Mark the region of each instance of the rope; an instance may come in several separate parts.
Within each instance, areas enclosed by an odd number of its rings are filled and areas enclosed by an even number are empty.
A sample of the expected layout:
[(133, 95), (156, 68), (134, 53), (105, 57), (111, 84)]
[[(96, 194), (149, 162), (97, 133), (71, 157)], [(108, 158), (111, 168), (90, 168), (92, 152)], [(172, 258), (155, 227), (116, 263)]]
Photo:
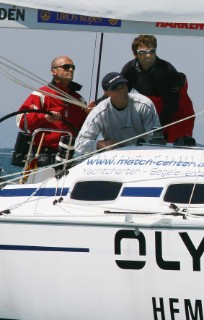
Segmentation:
[[(204, 111), (202, 111), (196, 114), (174, 122), (170, 124), (165, 125), (165, 126), (154, 129), (139, 135), (137, 135), (128, 139), (116, 143), (110, 146), (107, 146), (98, 150), (93, 151), (87, 154), (81, 155), (72, 159), (63, 161), (66, 163), (66, 164), (74, 162), (78, 162), (85, 159), (89, 157), (110, 149), (114, 148), (122, 144), (123, 143), (131, 141), (139, 138), (151, 133), (153, 133), (160, 130), (175, 124), (178, 123), (182, 122), (186, 120), (202, 114), (204, 113)], [(11, 113), (6, 116), (5, 116), (2, 118), (0, 118), (0, 122), (1, 122), (9, 118), (18, 114), (26, 113), (31, 112), (39, 112), (43, 113), (50, 114), (48, 111), (30, 110), (24, 110), (23, 112), (19, 112), (19, 111)], [(71, 127), (73, 125), (65, 120), (62, 121), (66, 121), (69, 126)], [(60, 164), (54, 164), (52, 167), (58, 166)]]
[[(50, 96), (79, 106), (83, 108), (87, 108), (86, 104), (73, 97), (67, 93), (66, 93), (60, 89), (52, 85), (50, 85), (56, 92), (60, 93), (61, 96), (53, 94), (30, 85), (29, 85), (21, 80), (14, 76), (9, 74), (10, 73), (0, 67), (0, 73), (1, 73), (6, 77), (12, 81), (22, 86), (32, 90), (40, 92), (48, 96)], [(48, 87), (46, 81), (30, 72), (24, 68), (1, 56), (0, 57), (1, 58), (7, 61), (13, 65), (18, 67), (20, 69), (28, 73), (28, 76), (25, 72), (20, 71), (15, 68), (4, 63), (0, 61), (0, 64), (7, 67), (8, 68), (15, 71), (20, 74), (32, 80), (33, 80), (42, 85)], [(33, 77), (29, 76), (31, 75), (35, 77)]]

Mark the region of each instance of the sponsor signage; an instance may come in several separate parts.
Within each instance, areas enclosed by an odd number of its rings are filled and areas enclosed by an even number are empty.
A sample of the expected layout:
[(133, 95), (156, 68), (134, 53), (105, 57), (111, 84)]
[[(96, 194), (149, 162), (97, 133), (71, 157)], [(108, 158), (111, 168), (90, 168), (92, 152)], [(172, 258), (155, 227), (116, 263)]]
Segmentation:
[(10, 8), (4, 8), (0, 7), (0, 20), (17, 21), (25, 21), (25, 9), (21, 8), (22, 9), (14, 7)]
[(134, 21), (115, 19), (80, 15), (69, 13), (58, 12), (14, 6), (0, 3), (0, 27), (7, 28), (25, 28), (34, 29), (57, 30), (67, 30), (104, 32), (123, 33), (135, 33), (136, 29), (138, 34), (140, 33), (145, 34), (166, 35), (196, 36), (204, 36), (203, 29), (204, 31), (204, 23), (180, 22), (166, 22), (160, 21), (156, 22)]
[(69, 24), (80, 25), (91, 25), (100, 26), (117, 27), (121, 27), (121, 20), (104, 18), (97, 17), (85, 16), (68, 13), (57, 12), (42, 10), (38, 10), (38, 19), (37, 21), (41, 23)]
[(171, 22), (156, 22), (156, 28), (163, 28), (178, 29), (195, 30), (204, 30), (204, 23), (183, 23), (175, 22), (177, 23)]

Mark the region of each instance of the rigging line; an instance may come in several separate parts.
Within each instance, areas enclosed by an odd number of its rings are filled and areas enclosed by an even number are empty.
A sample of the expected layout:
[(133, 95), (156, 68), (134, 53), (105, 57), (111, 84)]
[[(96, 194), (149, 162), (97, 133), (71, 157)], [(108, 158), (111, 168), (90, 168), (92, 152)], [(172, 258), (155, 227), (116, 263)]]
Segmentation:
[[(18, 84), (20, 84), (24, 87), (40, 92), (48, 96), (53, 96), (51, 97), (57, 98), (64, 101), (77, 105), (83, 108), (87, 108), (86, 104), (68, 94), (64, 92), (65, 98), (62, 97), (58, 95), (53, 94), (49, 92), (41, 90), (42, 89), (37, 89), (34, 87), (25, 83), (17, 78), (11, 75), (7, 72), (4, 69), (0, 68), (0, 73), (1, 73), (6, 77), (12, 81)], [(61, 93), (61, 90), (63, 93), (63, 91), (54, 86), (52, 87), (56, 90), (54, 91)], [(49, 88), (49, 86), (45, 86), (48, 88)]]
[[(30, 71), (29, 71), (21, 66), (2, 56), (0, 56), (0, 58), (4, 59), (5, 60), (15, 66), (19, 69), (20, 69), (28, 73), (28, 75), (12, 67), (1, 62), (0, 63), (1, 64), (23, 75), (29, 78), (30, 79), (35, 81), (41, 85), (47, 86), (47, 81), (46, 81), (42, 78), (38, 76)], [(66, 97), (67, 96), (69, 96), (69, 94), (60, 89), (55, 87), (56, 86), (52, 86), (55, 90), (61, 93)], [(34, 78), (30, 76), (30, 75), (34, 76)]]
[[(162, 127), (157, 128), (141, 134), (135, 136), (125, 140), (121, 141), (109, 146), (96, 150), (93, 151), (86, 154), (84, 154), (68, 160), (65, 160), (64, 163), (69, 164), (73, 162), (77, 162), (76, 163), (89, 157), (110, 149), (112, 149), (116, 147), (121, 145), (122, 143), (127, 142), (132, 140), (137, 139), (151, 133), (153, 133), (167, 127), (194, 117), (196, 116), (204, 113), (204, 111), (202, 111), (196, 114), (185, 118), (166, 125)], [(60, 164), (55, 164), (51, 166), (54, 168)]]
[[(66, 98), (70, 99), (70, 101), (74, 104), (76, 104), (74, 103), (79, 101), (79, 100), (71, 95), (69, 93), (65, 92), (59, 88), (58, 88), (54, 85), (50, 83), (50, 84), (45, 86), (48, 88), (50, 87), (54, 90), (59, 93), (60, 93), (60, 95)], [(83, 106), (81, 107), (86, 107), (86, 104), (81, 101), (80, 105), (80, 107), (82, 103)]]
[[(196, 184), (197, 186), (197, 181), (199, 177), (198, 174), (198, 173), (197, 171), (194, 184), (192, 190), (188, 205), (188, 210), (191, 203), (195, 190)], [(204, 151), (202, 152), (201, 163), (202, 163), (204, 156)], [(188, 213), (185, 214), (188, 215)]]
[[(39, 81), (14, 68), (1, 62), (0, 63), (1, 64), (17, 72), (22, 75), (26, 76), (28, 78), (37, 82), (41, 85), (43, 85), (47, 87), (51, 87), (61, 94), (62, 96), (70, 98), (70, 100), (77, 101), (79, 101), (78, 100), (62, 90), (58, 88), (53, 85), (50, 85), (48, 86), (46, 81), (37, 76), (23, 68), (13, 63), (15, 65), (19, 68), (20, 68), (25, 71), (33, 75), (37, 78), (41, 80), (42, 82)], [(2, 69), (0, 70), (4, 71), (4, 75), (9, 74), (11, 76), (6, 70)], [(11, 81), (12, 79), (7, 76)], [(24, 82), (21, 82), (21, 86), (23, 83)], [(8, 60), (11, 64), (12, 62)], [(37, 92), (36, 87), (34, 90), (36, 90)], [(31, 87), (32, 89), (33, 90), (33, 87)], [(13, 78), (15, 78), (14, 75)], [(20, 84), (20, 79), (19, 82)]]
[(66, 98), (65, 97), (61, 97), (58, 95), (53, 94), (43, 90), (39, 89), (38, 89), (36, 91), (45, 94), (43, 95), (47, 95), (61, 100), (64, 101), (68, 102), (72, 104), (77, 105), (85, 109), (87, 108), (87, 105), (81, 101), (74, 98), (74, 99), (69, 97), (72, 97), (69, 95), (70, 96)]
[[(16, 175), (17, 177), (10, 179), (6, 179), (12, 176), (14, 176), (14, 174), (6, 175), (7, 176), (2, 176), (0, 182), (0, 187), (5, 185), (5, 182), (8, 186), (8, 184), (12, 184), (10, 185), (15, 184), (12, 182), (19, 181), (19, 176), (21, 176), (22, 172), (23, 171), (16, 173)], [(18, 177), (17, 175), (18, 173)]]
[(94, 50), (93, 57), (93, 61), (91, 75), (91, 84), (89, 96), (89, 101), (91, 100), (92, 88), (93, 80), (93, 76), (95, 64), (96, 49), (97, 39), (97, 32), (95, 38)]
[[(4, 59), (5, 60), (18, 68), (21, 69), (26, 72), (30, 74), (43, 82), (46, 83), (46, 81), (33, 73), (30, 71), (29, 71), (21, 66), (4, 57), (2, 56), (0, 56), (0, 58)], [(18, 72), (17, 69), (16, 71)]]
[[(6, 209), (8, 210), (12, 210), (22, 206), (23, 205), (29, 201), (38, 191), (39, 190), (44, 187), (42, 186), (44, 185), (50, 180), (52, 179), (50, 178), (49, 178), (44, 181), (37, 187), (35, 189), (31, 194), (32, 195), (30, 195), (23, 201), (10, 206), (10, 207)], [(38, 196), (38, 200), (40, 197), (41, 196)]]
[(89, 157), (107, 150), (112, 149), (126, 142), (128, 142), (132, 140), (137, 139), (151, 133), (153, 133), (162, 129), (168, 127), (177, 123), (182, 122), (191, 118), (195, 117), (204, 113), (204, 111), (201, 111), (201, 112), (194, 114), (196, 115), (189, 116), (180, 120), (174, 122), (170, 124), (165, 125), (165, 126), (154, 129), (135, 136), (125, 140), (121, 141), (109, 146), (96, 150), (93, 151), (89, 153), (81, 155), (77, 157), (71, 159), (63, 162), (68, 163), (77, 162), (83, 160)]
[[(0, 72), (6, 76), (9, 79), (18, 84), (20, 84), (25, 87), (31, 89), (35, 91), (40, 92), (48, 96), (50, 96), (61, 100), (64, 101), (77, 105), (85, 109), (87, 108), (87, 105), (79, 100), (78, 100), (67, 94), (68, 97), (67, 98), (56, 95), (46, 91), (40, 89), (36, 89), (36, 88), (29, 85), (28, 85), (17, 78), (7, 73), (5, 75), (5, 70), (2, 70), (0, 67)], [(71, 97), (73, 98), (68, 98)]]
[[(22, 173), (23, 167), (22, 170), (19, 171), (11, 174), (3, 175), (1, 177), (0, 182), (0, 186), (6, 184), (4, 183), (11, 184), (16, 181), (19, 181), (19, 176), (22, 176), (23, 171)], [(42, 167), (38, 167), (38, 172), (43, 172), (47, 170), (49, 168), (53, 168), (53, 165), (49, 165), (49, 166)], [(29, 176), (31, 176), (35, 174), (36, 172), (37, 171), (33, 171), (29, 173)], [(15, 178), (9, 179), (6, 178), (10, 178), (13, 177)], [(49, 179), (51, 179), (50, 177)]]
[(131, 141), (155, 132), (160, 131), (160, 130), (171, 126), (181, 122), (185, 121), (189, 119), (194, 118), (199, 115), (204, 114), (204, 110), (200, 112), (190, 116), (184, 118), (171, 123), (151, 130), (135, 136), (122, 141), (116, 143), (111, 145), (112, 146), (108, 146), (101, 149), (98, 149), (101, 151), (109, 149), (114, 147), (119, 146), (124, 143), (127, 142)]
[[(41, 85), (43, 84), (44, 85), (48, 83), (44, 80), (40, 78), (39, 79), (43, 81), (40, 81), (31, 76), (24, 73), (23, 72), (16, 69), (11, 66), (8, 65), (2, 62), (0, 62), (0, 64), (4, 66), (9, 68), (9, 69), (13, 70), (22, 75), (29, 78), (30, 79), (35, 81)], [(23, 70), (25, 70), (25, 69), (24, 69), (19, 66), (17, 67), (20, 68)], [(27, 72), (30, 72), (28, 71), (26, 69), (26, 73)], [(34, 75), (37, 78), (38, 78), (38, 77)], [(31, 74), (33, 75), (34, 74), (30, 73)]]
[[(39, 81), (29, 75), (27, 75), (24, 73), (8, 65), (1, 62), (0, 63), (0, 64), (4, 66), (9, 68), (9, 69), (13, 70), (22, 75), (30, 79), (31, 80), (33, 80), (41, 85), (48, 87), (47, 82), (44, 80), (40, 78), (32, 73), (29, 74), (35, 75), (33, 76), (37, 78), (38, 78), (43, 81)], [(50, 87), (54, 88), (57, 92), (61, 93), (62, 96), (67, 97), (72, 97), (71, 99), (75, 99), (67, 93), (62, 90), (58, 88), (53, 85), (50, 85)], [(11, 76), (10, 73), (5, 70), (1, 68), (2, 71), (4, 71), (4, 75), (8, 74), (11, 78)], [(24, 70), (29, 73), (29, 71), (19, 66), (17, 67), (20, 68), (23, 70)], [(19, 80), (19, 85), (21, 81), (21, 85), (24, 83), (21, 80)], [(15, 78), (13, 75), (12, 77)], [(12, 79), (10, 78), (9, 78), (10, 80)]]

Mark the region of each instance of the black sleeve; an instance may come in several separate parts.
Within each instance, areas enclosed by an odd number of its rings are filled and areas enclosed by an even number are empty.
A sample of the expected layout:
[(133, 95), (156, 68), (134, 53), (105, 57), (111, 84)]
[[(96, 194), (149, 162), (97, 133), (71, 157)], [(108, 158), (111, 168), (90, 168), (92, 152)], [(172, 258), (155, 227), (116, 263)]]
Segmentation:
[(162, 89), (163, 109), (160, 115), (160, 121), (162, 125), (164, 125), (168, 122), (170, 122), (172, 117), (177, 111), (179, 107), (179, 101), (181, 82), (181, 77), (180, 75), (174, 67), (170, 64), (168, 64), (164, 74), (164, 79), (163, 77), (161, 85)]
[(102, 101), (108, 97), (104, 95), (102, 96), (95, 101), (96, 106), (97, 105)]
[(128, 80), (127, 87), (128, 85), (128, 92), (130, 92), (134, 87), (134, 72), (132, 68), (132, 61), (129, 62), (123, 66), (122, 71), (121, 69), (121, 74), (124, 78)]

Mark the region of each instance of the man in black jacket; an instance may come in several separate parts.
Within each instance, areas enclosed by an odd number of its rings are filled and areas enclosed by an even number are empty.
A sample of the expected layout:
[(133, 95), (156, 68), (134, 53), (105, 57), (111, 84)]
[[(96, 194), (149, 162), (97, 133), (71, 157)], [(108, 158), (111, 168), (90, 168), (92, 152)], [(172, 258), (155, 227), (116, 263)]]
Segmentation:
[[(188, 85), (186, 77), (183, 73), (177, 72), (173, 65), (166, 61), (161, 59), (156, 55), (157, 41), (155, 37), (151, 35), (140, 35), (133, 40), (132, 49), (134, 55), (134, 59), (128, 62), (122, 69), (121, 73), (128, 81), (128, 90), (130, 91), (134, 89), (140, 93), (150, 98), (154, 103), (160, 119), (160, 123), (164, 126), (190, 116), (194, 115), (193, 104), (187, 92)], [(168, 142), (173, 142), (177, 139), (186, 136), (192, 136), (194, 124), (194, 116), (192, 118), (168, 127), (164, 129), (164, 134)]]

